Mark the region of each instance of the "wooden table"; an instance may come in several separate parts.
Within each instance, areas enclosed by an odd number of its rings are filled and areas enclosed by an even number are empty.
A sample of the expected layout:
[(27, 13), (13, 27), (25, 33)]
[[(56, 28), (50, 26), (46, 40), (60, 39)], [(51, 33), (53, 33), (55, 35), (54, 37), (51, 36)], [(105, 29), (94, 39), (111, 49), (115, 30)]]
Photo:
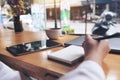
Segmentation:
[[(46, 50), (42, 51), (35, 52), (30, 54), (19, 56), (16, 57), (12, 55), (8, 52), (6, 51), (6, 47), (9, 46), (14, 45), (20, 43), (33, 41), (42, 39), (41, 38), (41, 37), (43, 38), (44, 33), (38, 32), (29, 32), (27, 31), (19, 33), (16, 33), (12, 31), (9, 31), (5, 30), (4, 32), (0, 32), (0, 60), (7, 64), (9, 66), (15, 69), (19, 70), (32, 76), (38, 79), (39, 80), (55, 80), (61, 76), (72, 70), (77, 67), (80, 63), (77, 64), (73, 66), (69, 66), (52, 61), (47, 59), (47, 55), (49, 52), (53, 52), (64, 48), (62, 46)], [(120, 80), (120, 56), (118, 55), (113, 54), (109, 54), (105, 59), (103, 63), (103, 68), (105, 72), (107, 79), (108, 80)], [(57, 40), (54, 40), (61, 43), (62, 45), (63, 43), (68, 41), (78, 37), (79, 36), (66, 35), (61, 37)]]

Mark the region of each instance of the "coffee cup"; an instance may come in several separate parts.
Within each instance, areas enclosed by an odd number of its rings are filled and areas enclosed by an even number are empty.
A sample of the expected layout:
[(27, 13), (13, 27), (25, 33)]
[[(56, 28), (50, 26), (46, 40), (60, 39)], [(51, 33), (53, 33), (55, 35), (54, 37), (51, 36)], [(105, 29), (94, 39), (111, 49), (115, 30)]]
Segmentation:
[(62, 29), (60, 28), (47, 28), (49, 29), (45, 29), (46, 35), (47, 35), (49, 39), (59, 39), (59, 37), (60, 37), (62, 33)]

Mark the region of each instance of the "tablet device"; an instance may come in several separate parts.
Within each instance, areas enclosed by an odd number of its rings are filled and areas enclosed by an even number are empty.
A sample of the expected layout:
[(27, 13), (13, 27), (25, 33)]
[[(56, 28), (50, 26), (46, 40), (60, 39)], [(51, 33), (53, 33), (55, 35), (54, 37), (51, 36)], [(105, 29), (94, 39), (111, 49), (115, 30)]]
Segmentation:
[(33, 52), (47, 49), (59, 46), (62, 44), (52, 41), (53, 40), (38, 40), (40, 41), (35, 41), (26, 43), (22, 43), (20, 44), (14, 45), (7, 47), (6, 46), (7, 51), (9, 51), (12, 55), (17, 56), (30, 53)]

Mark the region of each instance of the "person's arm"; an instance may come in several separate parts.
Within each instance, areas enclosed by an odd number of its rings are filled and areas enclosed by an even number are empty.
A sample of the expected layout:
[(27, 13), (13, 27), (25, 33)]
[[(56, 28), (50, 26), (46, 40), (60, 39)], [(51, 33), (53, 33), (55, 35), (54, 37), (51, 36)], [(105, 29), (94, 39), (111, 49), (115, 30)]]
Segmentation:
[(19, 71), (16, 71), (12, 69), (6, 65), (2, 62), (0, 60), (0, 80), (21, 80), (20, 74)]
[(89, 60), (82, 62), (76, 69), (61, 77), (59, 80), (105, 80), (105, 76), (103, 71), (100, 65), (93, 61)]
[(30, 78), (25, 75), (21, 72), (13, 69), (8, 66), (2, 62), (0, 60), (0, 80), (32, 80)]
[(85, 51), (85, 60), (74, 70), (65, 75), (58, 80), (105, 80), (105, 77), (104, 72), (101, 66), (101, 64), (105, 56), (106, 56), (110, 49), (108, 43), (108, 41), (106, 40), (99, 41), (99, 42), (93, 39), (92, 38), (91, 36), (87, 35), (86, 34), (85, 42), (84, 40), (83, 47)]

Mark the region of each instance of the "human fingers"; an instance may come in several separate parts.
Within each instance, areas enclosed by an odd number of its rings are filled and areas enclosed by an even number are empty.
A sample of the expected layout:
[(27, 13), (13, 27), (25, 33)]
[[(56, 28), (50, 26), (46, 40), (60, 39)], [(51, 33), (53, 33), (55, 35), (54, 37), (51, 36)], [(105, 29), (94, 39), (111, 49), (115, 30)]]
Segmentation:
[(109, 44), (109, 42), (106, 38), (105, 40), (101, 40), (99, 43), (99, 48), (103, 50), (101, 51), (105, 51), (103, 52), (107, 53), (111, 50)]
[(85, 37), (85, 41), (88, 40), (86, 41), (93, 40), (93, 38), (88, 34), (86, 34)]

